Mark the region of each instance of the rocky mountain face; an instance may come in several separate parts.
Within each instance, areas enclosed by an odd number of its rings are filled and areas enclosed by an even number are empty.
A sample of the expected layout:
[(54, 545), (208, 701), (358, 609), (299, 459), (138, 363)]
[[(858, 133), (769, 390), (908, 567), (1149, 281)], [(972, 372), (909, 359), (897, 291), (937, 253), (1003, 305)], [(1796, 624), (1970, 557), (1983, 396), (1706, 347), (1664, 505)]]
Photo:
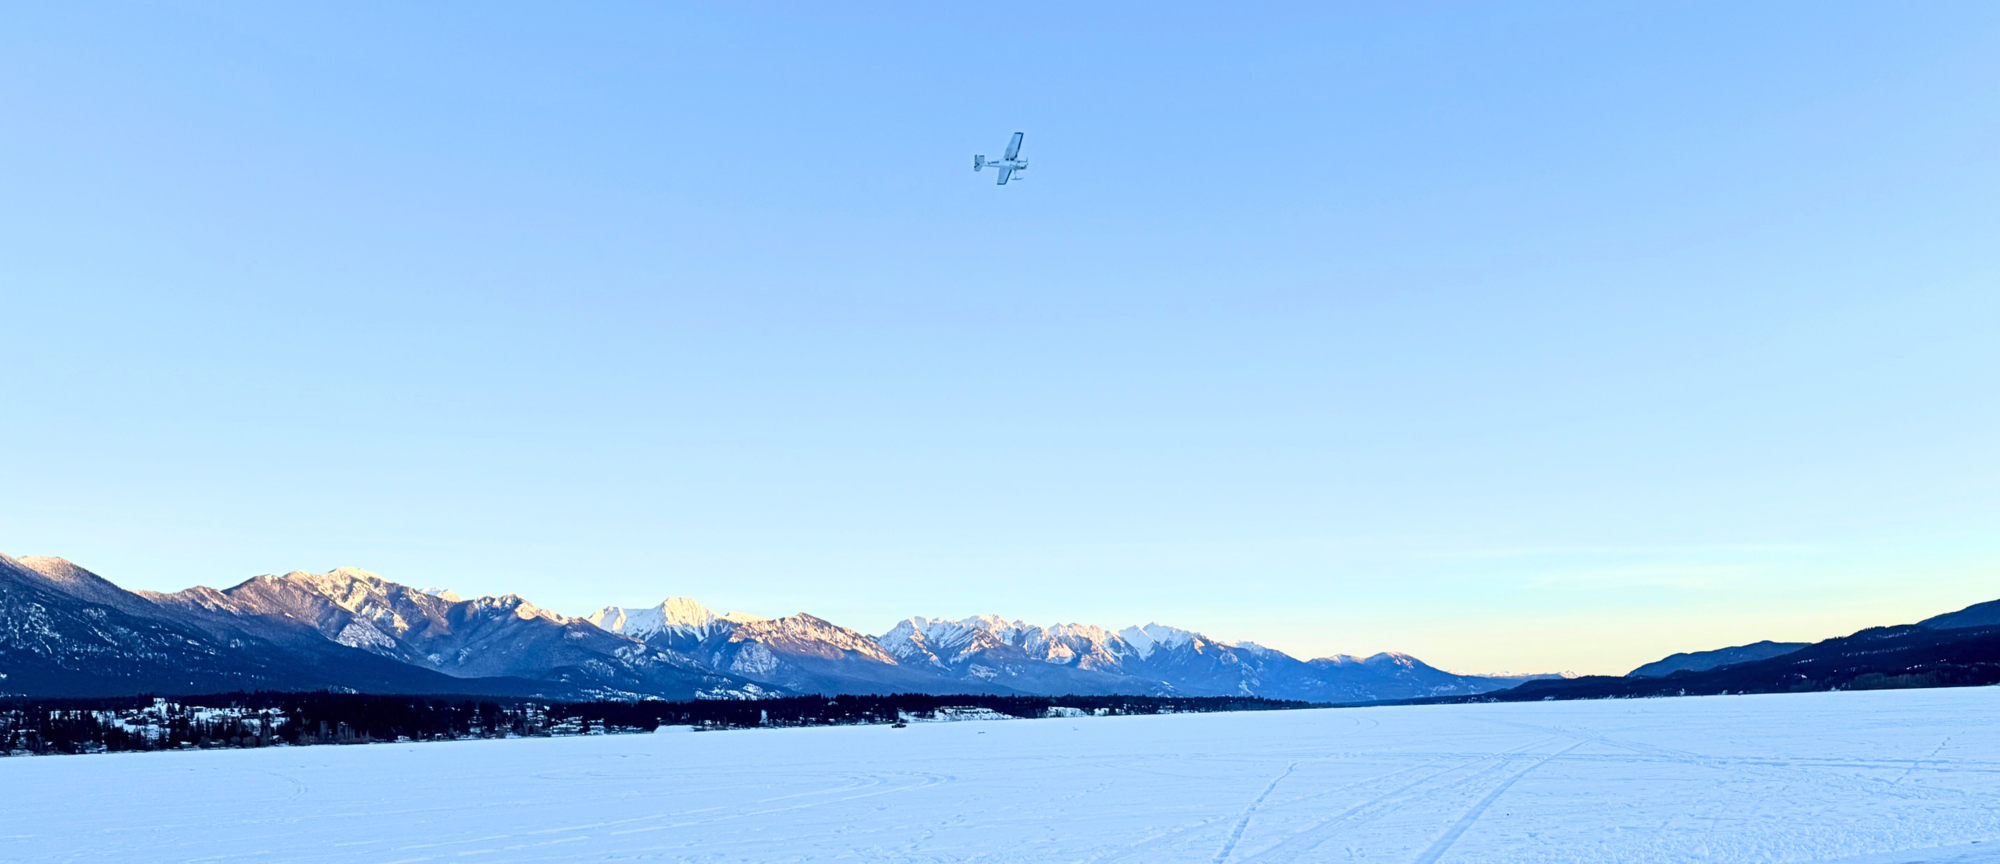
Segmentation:
[[(1093, 625), (1061, 624), (1046, 627), (990, 615), (955, 620), (912, 617), (899, 622), (888, 633), (872, 638), (807, 615), (740, 625), (716, 624), (720, 619), (692, 600), (668, 600), (688, 628), (701, 621), (717, 630), (689, 652), (715, 669), (799, 692), (891, 692), (895, 691), (1102, 695), (1258, 696), (1321, 702), (1356, 702), (1479, 693), (1516, 685), (1520, 680), (1457, 675), (1436, 669), (1404, 654), (1381, 654), (1366, 659), (1340, 656), (1304, 661), (1250, 642), (1224, 643), (1193, 632), (1156, 623), (1113, 631)], [(654, 609), (632, 613), (613, 607), (594, 615), (592, 620), (652, 622)], [(670, 627), (649, 631), (645, 623), (624, 633), (658, 632), (655, 638), (686, 639)]]
[(212, 639), (197, 630), (133, 614), (112, 598), (89, 599), (97, 586), (67, 577), (49, 578), (16, 559), (0, 556), (0, 693), (75, 696), (113, 695), (151, 689), (184, 692), (254, 689), (278, 681), (285, 671), (272, 663)]
[(1122, 661), (1134, 651), (1114, 633), (1089, 625), (1060, 625), (1041, 627), (988, 615), (955, 621), (917, 617), (905, 619), (875, 641), (900, 662), (971, 688), (1004, 689), (1039, 695), (1129, 693), (1149, 696), (1160, 690), (1156, 683), (1133, 678), (1122, 671)]
[(430, 694), (468, 693), (569, 698), (584, 695), (574, 688), (514, 678), (464, 680), (416, 668), (328, 642), (324, 651), (282, 644), (245, 632), (219, 636), (60, 558), (12, 559), (0, 554), (0, 695), (97, 696), (155, 693), (164, 695), (259, 690), (337, 689)]
[(459, 599), (453, 593), (416, 590), (358, 569), (344, 568), (321, 574), (296, 572), (281, 576), (260, 576), (223, 591), (201, 588), (175, 593), (141, 595), (218, 635), (247, 632), (292, 642), (323, 640), (457, 678), (510, 677), (561, 682), (609, 697), (632, 698), (645, 695), (684, 699), (739, 690), (749, 682), (718, 674), (676, 652), (646, 647), (644, 643), (538, 607), (516, 595)]
[[(690, 659), (539, 608), (516, 596), (461, 599), (448, 592), (421, 592), (355, 569), (256, 577), (224, 591), (203, 587), (175, 593), (129, 592), (59, 557), (13, 561), (14, 584), (29, 580), (44, 597), (0, 606), (0, 614), (56, 614), (100, 616), (116, 612), (129, 627), (113, 636), (69, 649), (101, 660), (93, 669), (126, 670), (112, 677), (108, 692), (217, 692), (241, 689), (334, 689), (433, 694), (535, 695), (551, 698), (755, 697), (766, 691), (754, 683), (716, 673)], [(184, 683), (149, 664), (157, 634), (175, 634), (209, 659), (185, 658), (161, 668), (214, 671)], [(48, 693), (47, 688), (17, 689), (6, 684), (16, 676), (8, 665), (0, 665), (0, 692)], [(83, 682), (76, 674), (60, 673), (65, 681)], [(62, 653), (43, 645), (40, 654)]]
[[(873, 639), (858, 632), (804, 613), (788, 617), (743, 623), (705, 640), (693, 649), (693, 655), (716, 669), (798, 693), (968, 692), (925, 670), (903, 664)], [(1015, 692), (1004, 688), (977, 687), (972, 692)]]
[(805, 613), (772, 620), (739, 613), (721, 615), (686, 597), (639, 609), (611, 606), (581, 619), (560, 615), (513, 595), (465, 599), (445, 590), (411, 588), (358, 569), (254, 577), (227, 589), (195, 588), (173, 593), (129, 592), (61, 558), (0, 558), (0, 693), (213, 692), (240, 689), (345, 689), (378, 692), (537, 695), (553, 698), (745, 698), (803, 693), (943, 693), (1252, 696), (1325, 702), (1353, 702), (1478, 693), (1513, 685), (1515, 680), (1453, 675), (1401, 654), (1302, 660), (1250, 642), (1230, 643), (1156, 623), (1115, 631), (1084, 624), (1035, 625), (990, 615), (954, 620), (912, 617), (876, 638)]
[(1033, 693), (1139, 693), (1152, 695), (1223, 696), (1248, 695), (1319, 702), (1356, 702), (1484, 692), (1519, 682), (1446, 673), (1403, 654), (1380, 654), (1367, 659), (1339, 656), (1304, 661), (1252, 642), (1223, 642), (1195, 632), (1156, 623), (1113, 631), (1089, 625), (1059, 625), (1045, 628), (987, 615), (955, 622), (909, 618), (880, 638), (888, 649), (964, 676), (999, 682)]

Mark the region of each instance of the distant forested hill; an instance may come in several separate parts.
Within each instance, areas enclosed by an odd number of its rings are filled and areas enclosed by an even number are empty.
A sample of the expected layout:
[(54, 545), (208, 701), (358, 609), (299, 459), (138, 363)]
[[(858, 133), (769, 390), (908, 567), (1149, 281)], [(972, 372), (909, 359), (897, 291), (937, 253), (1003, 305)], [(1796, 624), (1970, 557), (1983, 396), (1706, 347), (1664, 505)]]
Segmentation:
[(1871, 628), (1849, 636), (1826, 640), (1776, 657), (1699, 671), (1677, 671), (1663, 677), (1601, 676), (1531, 681), (1511, 689), (1469, 698), (1424, 701), (1508, 701), (1823, 691), (1829, 690), (1975, 686), (2000, 683), (2000, 626), (1939, 630), (1917, 625)]

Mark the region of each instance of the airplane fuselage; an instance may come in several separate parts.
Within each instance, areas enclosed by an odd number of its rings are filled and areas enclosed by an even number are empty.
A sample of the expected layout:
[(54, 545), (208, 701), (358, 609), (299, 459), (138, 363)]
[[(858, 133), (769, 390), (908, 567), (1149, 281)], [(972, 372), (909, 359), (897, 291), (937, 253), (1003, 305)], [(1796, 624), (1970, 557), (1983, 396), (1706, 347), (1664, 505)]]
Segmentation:
[(974, 167), (976, 171), (989, 167), (997, 169), (1009, 169), (1015, 171), (1025, 170), (1028, 166), (1028, 159), (1010, 159), (987, 160), (982, 157), (976, 157)]

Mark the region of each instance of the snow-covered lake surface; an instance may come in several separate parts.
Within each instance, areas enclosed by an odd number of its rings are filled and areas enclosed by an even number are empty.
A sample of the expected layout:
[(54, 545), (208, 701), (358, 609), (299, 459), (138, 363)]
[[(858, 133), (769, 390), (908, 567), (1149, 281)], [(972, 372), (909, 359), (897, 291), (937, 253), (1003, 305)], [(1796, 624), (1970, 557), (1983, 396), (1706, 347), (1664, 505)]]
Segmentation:
[(2000, 862), (2000, 688), (958, 723), (445, 743), (0, 759), (0, 861), (275, 861), (310, 862), (524, 861), (1453, 862)]

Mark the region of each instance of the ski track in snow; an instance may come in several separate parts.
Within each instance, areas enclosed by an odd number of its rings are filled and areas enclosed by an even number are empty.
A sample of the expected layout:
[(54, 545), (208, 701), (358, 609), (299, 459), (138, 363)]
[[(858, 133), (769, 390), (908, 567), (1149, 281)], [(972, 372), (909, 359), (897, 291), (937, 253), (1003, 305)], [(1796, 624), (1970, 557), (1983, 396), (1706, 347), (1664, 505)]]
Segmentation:
[(1468, 828), (1479, 819), (1502, 794), (1524, 776), (1543, 764), (1581, 746), (1583, 742), (1578, 742), (1563, 750), (1536, 760), (1526, 767), (1509, 776), (1469, 810), (1440, 837), (1435, 843), (1415, 858), (1417, 864), (1435, 864)]
[(1587, 862), (1837, 862), (1841, 864), (2000, 864), (2000, 688), (1386, 708), (777, 730), (231, 751), (0, 759), (0, 862), (438, 862), (442, 861), (881, 862), (1208, 862), (1250, 864), (1356, 860), (1408, 864)]
[(1299, 763), (1293, 761), (1278, 777), (1274, 778), (1244, 810), (1234, 828), (1213, 860), (1215, 864), (1222, 864), (1227, 860), (1242, 836), (1256, 810), (1277, 786), (1297, 768)]

